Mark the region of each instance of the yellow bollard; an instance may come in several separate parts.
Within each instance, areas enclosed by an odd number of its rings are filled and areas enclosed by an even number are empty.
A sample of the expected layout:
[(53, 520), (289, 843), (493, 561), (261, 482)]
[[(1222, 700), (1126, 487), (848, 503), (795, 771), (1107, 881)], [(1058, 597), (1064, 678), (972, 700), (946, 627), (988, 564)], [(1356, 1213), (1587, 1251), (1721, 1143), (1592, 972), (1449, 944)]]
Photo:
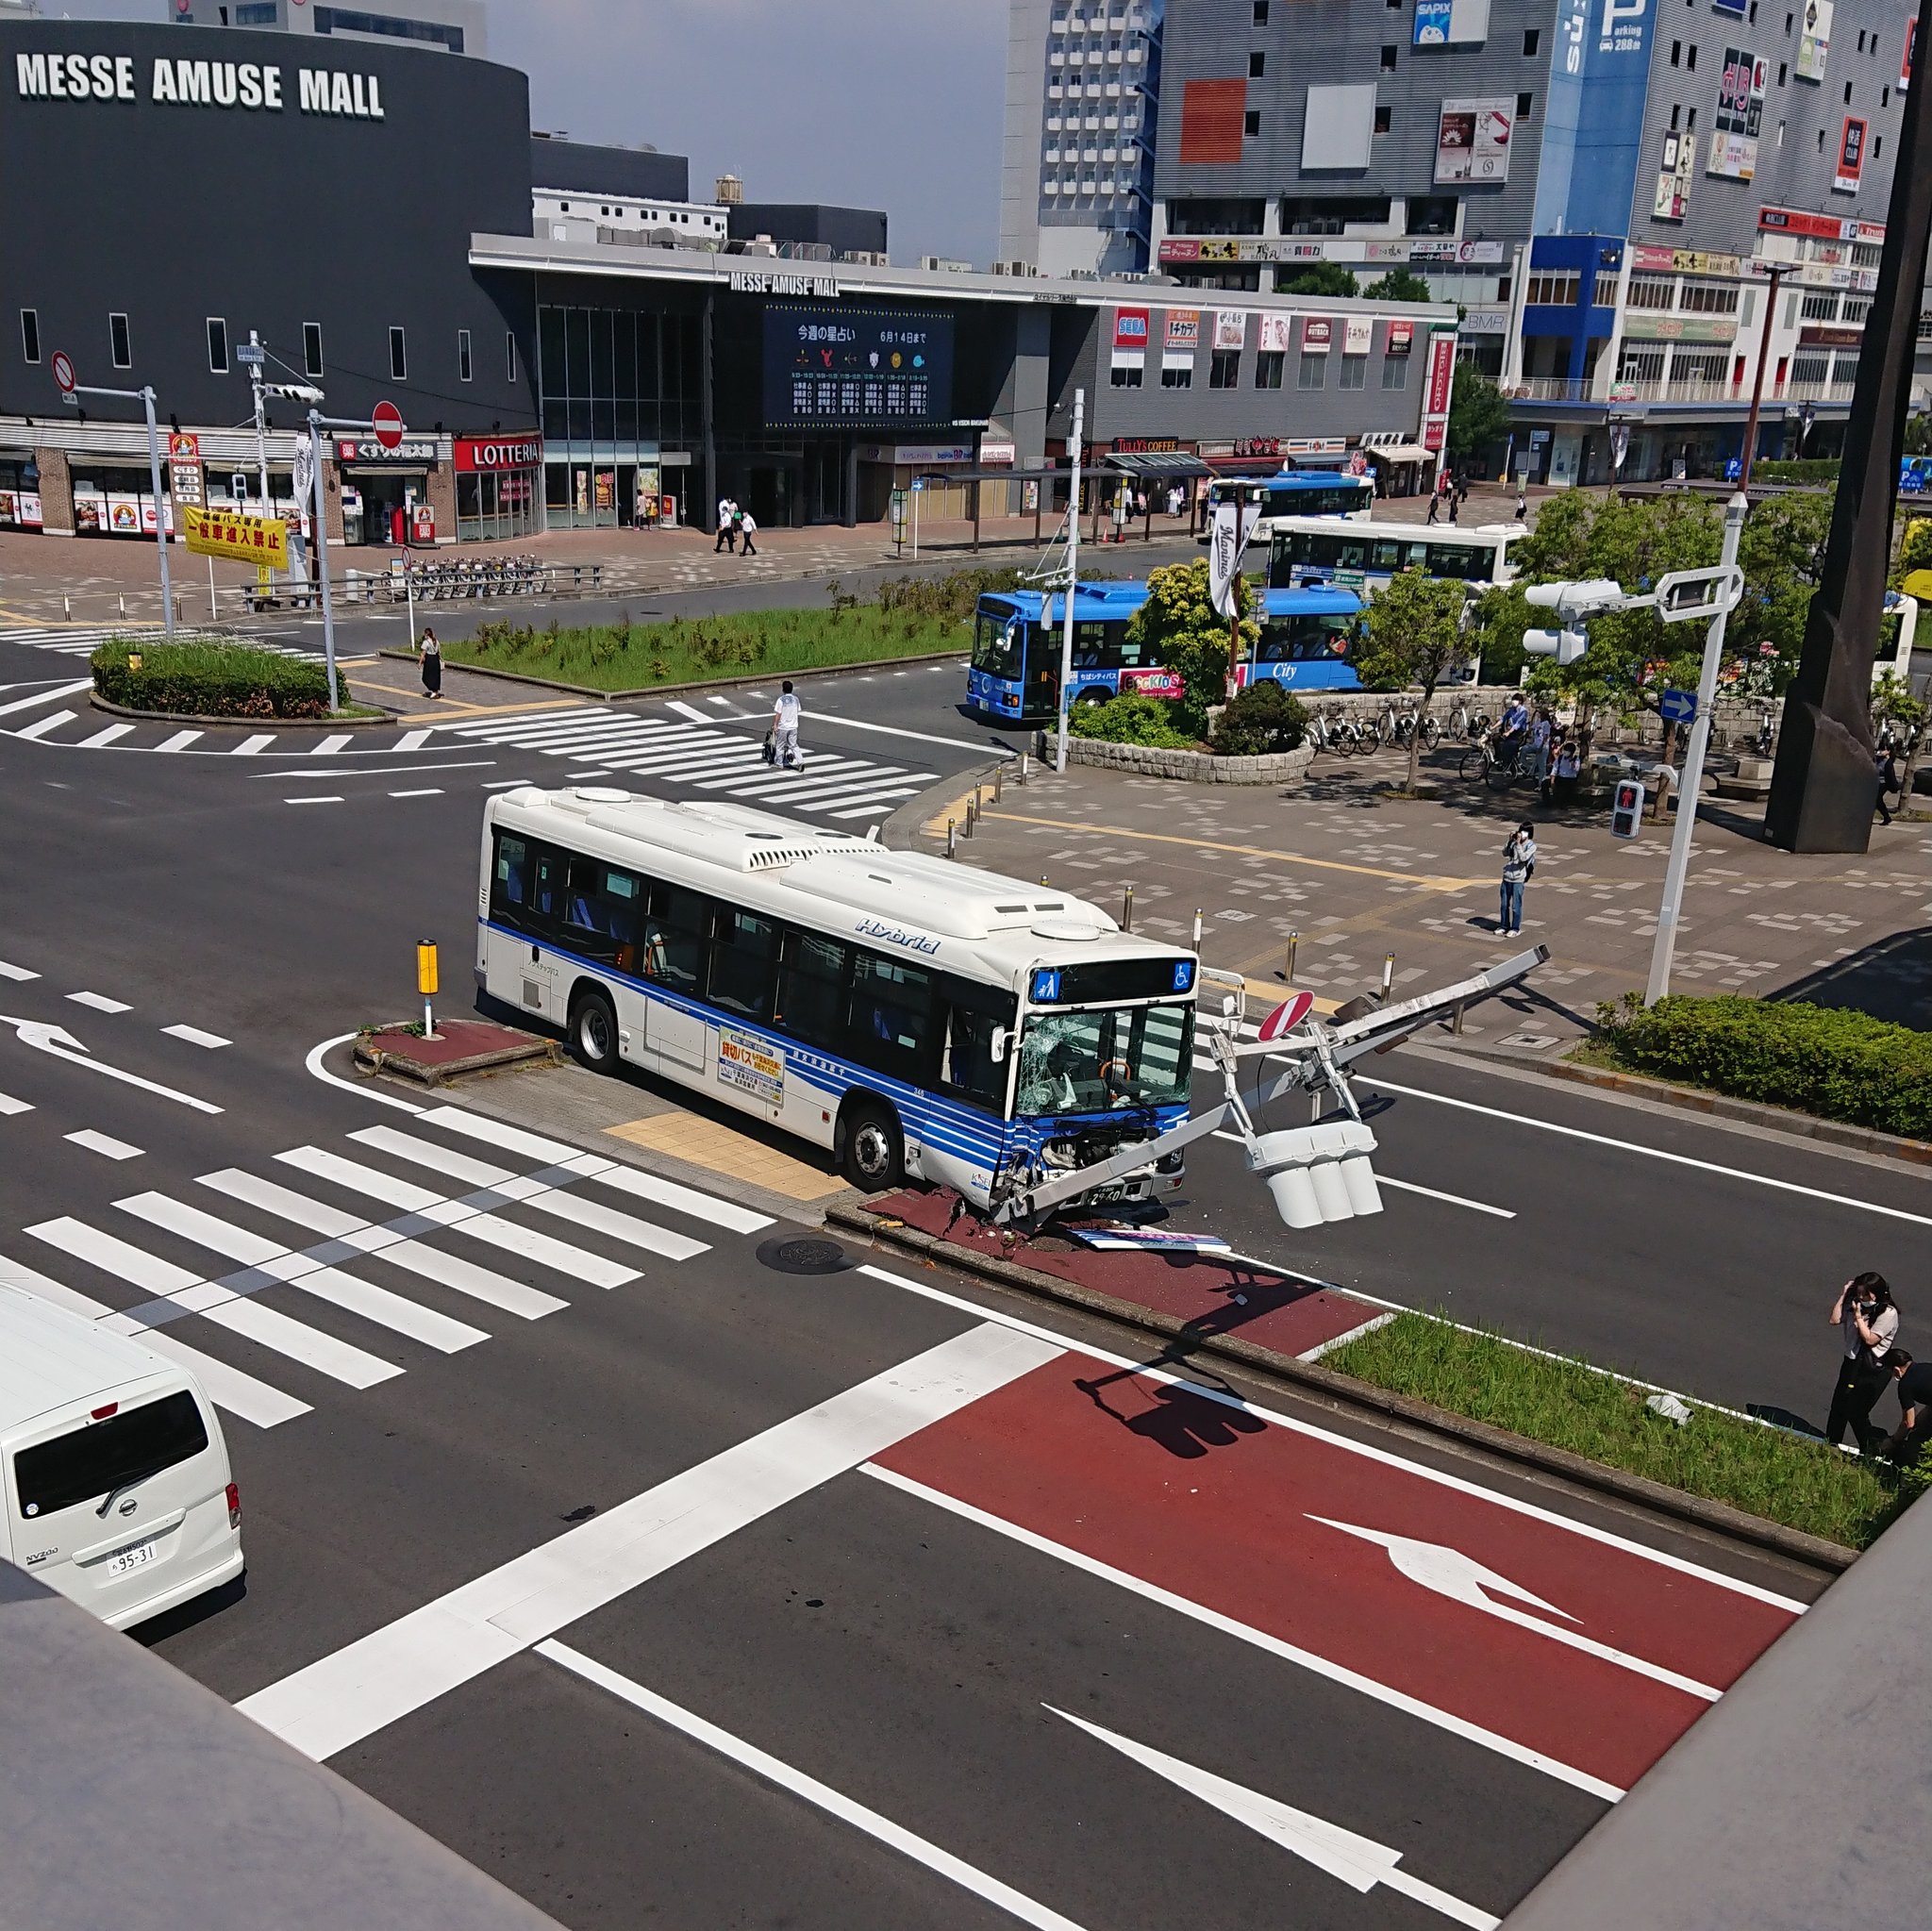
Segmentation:
[(432, 1000), (439, 990), (438, 959), (437, 945), (432, 941), (424, 939), (417, 944), (417, 965), (418, 990), (424, 1000), (423, 1038), (433, 1040), (439, 1037), (434, 1030)]

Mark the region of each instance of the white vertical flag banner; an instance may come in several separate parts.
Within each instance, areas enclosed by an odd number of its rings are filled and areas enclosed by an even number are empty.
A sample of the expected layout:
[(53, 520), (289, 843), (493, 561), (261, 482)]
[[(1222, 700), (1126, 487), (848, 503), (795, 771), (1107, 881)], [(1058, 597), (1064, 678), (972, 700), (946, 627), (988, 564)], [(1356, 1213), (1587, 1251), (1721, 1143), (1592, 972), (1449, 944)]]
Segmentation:
[(1209, 547), (1209, 576), (1210, 600), (1218, 613), (1232, 620), (1236, 612), (1236, 582), (1239, 577), (1242, 557), (1258, 514), (1257, 505), (1223, 501), (1214, 507)]

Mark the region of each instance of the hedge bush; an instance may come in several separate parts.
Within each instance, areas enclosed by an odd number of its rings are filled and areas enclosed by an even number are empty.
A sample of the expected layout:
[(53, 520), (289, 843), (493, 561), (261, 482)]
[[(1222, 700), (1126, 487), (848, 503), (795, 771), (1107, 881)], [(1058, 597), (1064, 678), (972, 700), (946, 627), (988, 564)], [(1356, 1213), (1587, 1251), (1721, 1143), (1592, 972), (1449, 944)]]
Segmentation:
[(1190, 748), (1193, 741), (1174, 725), (1174, 707), (1171, 703), (1137, 694), (1124, 694), (1101, 704), (1075, 703), (1069, 711), (1069, 730), (1073, 735), (1101, 741), (1165, 748)]
[(1307, 714), (1303, 705), (1278, 682), (1266, 678), (1253, 682), (1237, 693), (1223, 711), (1211, 741), (1211, 750), (1222, 756), (1257, 756), (1291, 751), (1300, 747), (1307, 735)]
[(1671, 995), (1646, 1009), (1630, 994), (1620, 1004), (1599, 1006), (1602, 1040), (1616, 1063), (1629, 1070), (1700, 1085), (1733, 1096), (1790, 1107), (1823, 1117), (1911, 1138), (1932, 1139), (1932, 1034), (1879, 1020), (1859, 1011), (1730, 995)]
[(1836, 483), (1841, 465), (1837, 458), (1817, 458), (1760, 460), (1754, 464), (1752, 474), (1756, 480), (1794, 484), (1812, 483)]
[[(156, 643), (142, 640), (111, 639), (97, 647), (90, 658), (95, 691), (105, 701), (133, 709), (195, 716), (277, 720), (327, 717), (325, 667), (252, 645), (216, 643)], [(338, 707), (348, 703), (347, 683), (337, 671)]]

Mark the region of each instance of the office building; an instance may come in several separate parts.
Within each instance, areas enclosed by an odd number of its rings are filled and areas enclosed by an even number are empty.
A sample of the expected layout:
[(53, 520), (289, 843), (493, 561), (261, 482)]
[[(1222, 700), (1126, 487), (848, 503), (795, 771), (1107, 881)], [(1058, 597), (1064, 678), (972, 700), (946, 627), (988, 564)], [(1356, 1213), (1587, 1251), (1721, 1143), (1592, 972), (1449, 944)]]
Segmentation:
[(321, 0), (163, 0), (167, 18), (175, 24), (235, 27), (407, 44), (487, 58), (487, 0), (373, 0), (360, 8), (321, 4)]
[(1162, 0), (1009, 0), (998, 255), (1001, 267), (1077, 275), (1140, 273), (1148, 267), (1161, 72)]

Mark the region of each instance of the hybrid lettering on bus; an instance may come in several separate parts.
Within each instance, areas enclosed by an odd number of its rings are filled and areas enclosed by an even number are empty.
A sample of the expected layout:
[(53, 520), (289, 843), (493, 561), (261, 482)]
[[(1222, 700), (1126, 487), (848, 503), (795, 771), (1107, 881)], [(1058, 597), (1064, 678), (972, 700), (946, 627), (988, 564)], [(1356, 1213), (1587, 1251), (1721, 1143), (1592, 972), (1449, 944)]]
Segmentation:
[[(1082, 1166), (1158, 1136), (1186, 1117), (1192, 1064), (1198, 962), (1192, 952), (1122, 932), (1106, 911), (1059, 891), (882, 846), (736, 805), (666, 802), (603, 788), (545, 791), (530, 786), (494, 795), (485, 807), (478, 891), (476, 977), (493, 1001), (563, 1029), (592, 1070), (637, 1066), (832, 1150), (852, 1184), (877, 1192), (913, 1177), (952, 1187), (983, 1210), (1002, 1176)], [(1184, 1161), (1174, 1153), (1093, 1190), (1089, 1200), (1141, 1200), (1179, 1188)]]
[[(1015, 591), (984, 594), (976, 607), (974, 646), (968, 675), (967, 707), (981, 716), (1003, 722), (1038, 723), (1058, 717), (1065, 599), (1058, 592)], [(1145, 640), (1130, 637), (1128, 626), (1148, 595), (1145, 582), (1082, 585), (1074, 591), (1072, 701), (1096, 704), (1126, 691), (1170, 700), (1181, 696), (1181, 681)], [(1262, 593), (1262, 645), (1257, 673), (1302, 689), (1357, 689), (1334, 636), (1354, 626), (1361, 603), (1350, 592), (1323, 588), (1309, 591), (1269, 591)], [(1244, 682), (1251, 667), (1241, 666), (1237, 674)]]
[[(1211, 530), (1213, 508), (1226, 501), (1253, 505), (1260, 511), (1249, 541), (1264, 549), (1281, 521), (1295, 517), (1362, 520), (1370, 518), (1375, 499), (1371, 479), (1331, 471), (1289, 469), (1265, 478), (1223, 478), (1210, 483), (1208, 493), (1208, 526)], [(1205, 544), (1209, 537), (1205, 529), (1198, 541)]]
[(1460, 581), (1474, 591), (1514, 580), (1516, 547), (1527, 533), (1524, 525), (1513, 523), (1465, 527), (1380, 522), (1338, 525), (1330, 520), (1297, 517), (1276, 524), (1269, 547), (1268, 583), (1272, 588), (1288, 589), (1316, 582), (1370, 593), (1382, 587), (1400, 570), (1416, 567), (1431, 577)]

